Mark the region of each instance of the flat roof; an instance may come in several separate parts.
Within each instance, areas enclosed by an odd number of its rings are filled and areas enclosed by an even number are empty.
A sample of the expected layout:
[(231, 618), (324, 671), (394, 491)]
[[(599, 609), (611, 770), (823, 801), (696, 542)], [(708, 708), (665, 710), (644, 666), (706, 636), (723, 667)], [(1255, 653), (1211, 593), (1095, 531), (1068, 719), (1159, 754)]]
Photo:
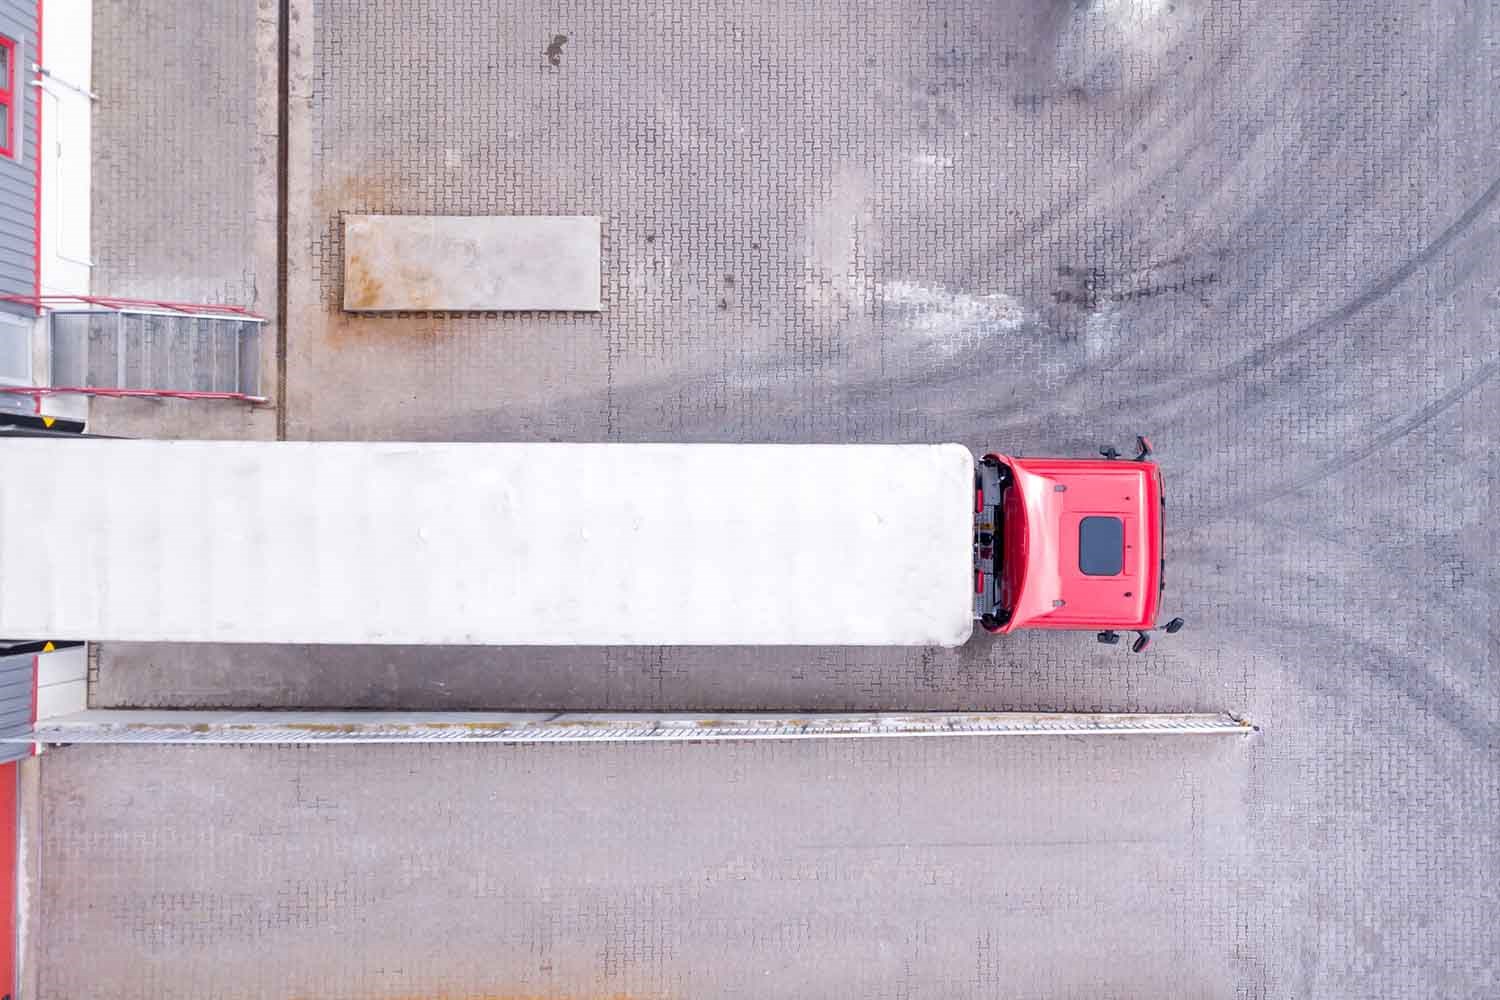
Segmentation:
[(964, 446), (386, 443), (72, 440), (0, 440), (0, 636), (126, 641), (550, 645), (956, 645), (968, 638), (972, 623), (973, 457)]

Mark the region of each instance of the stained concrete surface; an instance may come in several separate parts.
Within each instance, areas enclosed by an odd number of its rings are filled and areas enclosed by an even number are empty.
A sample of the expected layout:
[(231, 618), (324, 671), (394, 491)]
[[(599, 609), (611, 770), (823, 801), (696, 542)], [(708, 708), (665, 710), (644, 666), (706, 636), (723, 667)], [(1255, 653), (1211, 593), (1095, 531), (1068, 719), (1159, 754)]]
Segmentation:
[(527, 311), (532, 310), (599, 311), (602, 279), (600, 219), (588, 216), (439, 216), (347, 215), (343, 216), (344, 268), (342, 276), (345, 310), (361, 312), (424, 311)]
[(102, 0), (94, 5), (92, 89), (100, 95), (93, 117), (92, 293), (272, 309), (275, 300), (258, 298), (259, 283), (275, 276), (257, 272), (255, 259), (257, 206), (253, 195), (267, 167), (275, 164), (275, 134), (265, 135), (258, 129), (257, 98), (274, 92), (274, 75), (263, 80), (257, 72), (257, 13), (255, 3), (206, 2), (164, 5), (146, 0)]
[[(93, 5), (93, 89), (99, 96), (92, 114), (91, 290), (96, 295), (241, 306), (270, 318), (260, 335), (260, 391), (276, 396), (278, 270), (277, 265), (277, 25), (275, 0), (210, 0), (164, 3), (154, 0), (98, 0)], [(276, 411), (236, 402), (94, 399), (89, 410), (90, 431), (132, 437), (271, 438), (277, 433)]]
[[(1232, 737), (1007, 740), (546, 747), (73, 747), (46, 761), (43, 995), (69, 997), (565, 998), (1091, 996), (1234, 996), (1237, 942), (1250, 936), (1222, 889), (1249, 866), (1240, 810), (1251, 743)], [(101, 785), (101, 771), (133, 778)]]
[[(1168, 474), (1168, 611), (1191, 627), (1138, 658), (1067, 635), (976, 640), (958, 650), (105, 648), (97, 704), (750, 709), (942, 708), (1236, 710), (1263, 724), (1253, 741), (1204, 751), (1171, 741), (968, 751), (907, 749), (798, 771), (798, 750), (755, 750), (754, 765), (627, 752), (535, 758), (370, 758), (362, 751), (63, 750), (45, 772), (51, 820), (43, 972), (63, 995), (233, 995), (249, 981), (211, 971), (255, 943), (281, 956), (255, 983), (318, 983), (347, 995), (890, 995), (1488, 996), (1496, 979), (1500, 796), (1495, 421), (1500, 408), (1500, 186), (1491, 156), (1500, 85), (1495, 10), (1485, 3), (1354, 8), (1104, 0), (1092, 3), (717, 8), (656, 2), (586, 10), (525, 3), (491, 15), (442, 5), (295, 4), (287, 432), (298, 438), (932, 441), (1074, 455), (1149, 432)], [(605, 312), (598, 316), (341, 317), (339, 212), (556, 213), (584, 206), (605, 218)], [(784, 859), (800, 828), (843, 824), (818, 843), (854, 851), (875, 825), (894, 856), (834, 892)], [(732, 830), (735, 894), (709, 902), (658, 873), (693, 881)], [(282, 871), (296, 934), (261, 931), (258, 880), (244, 873)], [(111, 979), (73, 961), (85, 940), (92, 954), (150, 959), (150, 977)], [(1065, 847), (1038, 864), (1006, 836), (1035, 813)], [(505, 918), (472, 871), (481, 850), (504, 886)], [(579, 863), (570, 845), (613, 827), (627, 838)], [(523, 793), (502, 809), (463, 793), (478, 774), (481, 788)], [(535, 811), (584, 802), (551, 826)], [(212, 838), (265, 845), (222, 855)], [(396, 86), (428, 115), (384, 101)], [(583, 949), (542, 969), (550, 948)], [(399, 899), (398, 912), (349, 902)], [(323, 806), (284, 810), (294, 793)]]

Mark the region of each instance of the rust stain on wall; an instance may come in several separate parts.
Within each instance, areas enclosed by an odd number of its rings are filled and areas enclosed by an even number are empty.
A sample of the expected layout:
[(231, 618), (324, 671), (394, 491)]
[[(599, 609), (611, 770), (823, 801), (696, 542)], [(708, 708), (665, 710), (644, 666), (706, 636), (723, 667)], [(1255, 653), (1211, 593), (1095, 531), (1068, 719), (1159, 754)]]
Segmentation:
[[(343, 268), (343, 214), (398, 214), (412, 209), (406, 183), (382, 169), (326, 179), (311, 195), (314, 236), (324, 243), (327, 262), (335, 264), (319, 281), (320, 305), (306, 310), (288, 326), (296, 335), (305, 330), (335, 349), (364, 344), (406, 342), (415, 345), (431, 342), (451, 330), (451, 317), (415, 309), (388, 313), (356, 313), (345, 311), (345, 286), (350, 288), (350, 304), (361, 309), (378, 302), (386, 286), (359, 256)], [(424, 304), (431, 301), (430, 292), (421, 292), (421, 279), (416, 280)]]
[(383, 297), (384, 285), (369, 269), (364, 258), (358, 254), (349, 256), (345, 274), (345, 308), (362, 309), (369, 309), (377, 305)]
[(403, 298), (410, 303), (410, 308), (423, 309), (431, 307), (436, 293), (436, 278), (431, 269), (420, 265), (404, 264), (398, 269), (403, 287), (395, 293), (398, 298)]
[[(438, 295), (438, 278), (431, 267), (421, 262), (397, 262), (401, 248), (367, 241), (365, 247), (348, 250), (345, 267), (343, 306), (345, 310), (392, 311), (390, 303), (399, 302), (401, 311), (424, 311), (432, 308)], [(349, 238), (346, 230), (346, 245)]]
[[(392, 211), (398, 199), (393, 194), (397, 184), (378, 172), (346, 176), (330, 180), (315, 189), (312, 198), (315, 234), (320, 228), (322, 241), (331, 247), (336, 258), (342, 256), (343, 229), (341, 216), (346, 212), (358, 214)], [(324, 280), (324, 293), (331, 311), (342, 310), (345, 300), (344, 287), (349, 289), (349, 304), (357, 308), (365, 307), (378, 301), (383, 289), (381, 281), (361, 258), (350, 261), (340, 279)]]
[(339, 304), (334, 304), (324, 312), (313, 314), (311, 325), (321, 328), (324, 340), (330, 347), (339, 348), (358, 344), (381, 343), (389, 346), (402, 341), (415, 346), (434, 341), (445, 333), (450, 332), (451, 322), (446, 314), (414, 312), (390, 313), (355, 313), (344, 311)]
[(397, 199), (392, 194), (395, 184), (391, 179), (377, 173), (345, 176), (319, 186), (311, 199), (318, 214), (330, 213), (336, 217), (340, 212), (365, 213), (385, 213), (395, 210)]

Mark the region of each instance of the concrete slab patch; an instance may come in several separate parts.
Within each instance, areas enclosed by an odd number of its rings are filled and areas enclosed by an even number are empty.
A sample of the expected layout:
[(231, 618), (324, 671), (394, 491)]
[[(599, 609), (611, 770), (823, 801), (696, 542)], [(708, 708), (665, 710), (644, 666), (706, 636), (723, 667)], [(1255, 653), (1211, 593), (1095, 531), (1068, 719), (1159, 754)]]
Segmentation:
[(596, 216), (448, 216), (346, 215), (343, 305), (346, 311), (601, 311), (601, 222)]

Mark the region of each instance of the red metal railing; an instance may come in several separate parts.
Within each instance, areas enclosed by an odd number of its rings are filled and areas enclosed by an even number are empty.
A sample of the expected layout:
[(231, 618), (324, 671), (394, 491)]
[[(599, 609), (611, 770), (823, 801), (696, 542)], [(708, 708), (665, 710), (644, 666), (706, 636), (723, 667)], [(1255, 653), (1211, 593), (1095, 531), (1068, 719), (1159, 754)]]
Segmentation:
[[(34, 295), (0, 294), (0, 302), (28, 306), (40, 316), (48, 311), (55, 315), (89, 313), (119, 314), (156, 312), (186, 317), (264, 323), (266, 318), (240, 306), (192, 303), (161, 299), (148, 299), (117, 296), (60, 294)], [(137, 388), (78, 385), (46, 386), (24, 386), (0, 385), (0, 393), (33, 397), (35, 413), (40, 414), (42, 397), (53, 395), (80, 395), (92, 397), (209, 400), (233, 400), (259, 404), (270, 402), (267, 397), (244, 392)]]
[(210, 305), (162, 300), (107, 296), (79, 295), (27, 295), (2, 294), (0, 301), (29, 306), (37, 312), (69, 305), (89, 306), (118, 311), (147, 308), (189, 315), (229, 316), (250, 320), (264, 322), (266, 318), (243, 307), (230, 305)]

